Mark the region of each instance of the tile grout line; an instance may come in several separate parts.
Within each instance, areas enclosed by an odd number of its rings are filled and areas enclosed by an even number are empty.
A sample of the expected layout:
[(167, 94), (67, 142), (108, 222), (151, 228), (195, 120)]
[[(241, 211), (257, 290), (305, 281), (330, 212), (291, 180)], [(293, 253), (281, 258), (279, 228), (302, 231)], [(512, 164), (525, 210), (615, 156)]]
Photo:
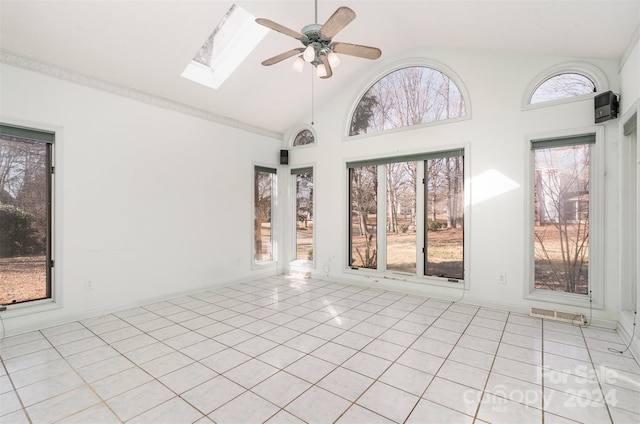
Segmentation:
[[(403, 422), (403, 423), (407, 423), (406, 422), (414, 411), (418, 404), (437, 376), (438, 373), (449, 357), (457, 345), (460, 339), (470, 324), (473, 319), (477, 314), (480, 309), (478, 307), (472, 318), (460, 334), (452, 348), (444, 359), (444, 360), (433, 375), (433, 377), (422, 392), (422, 393), (418, 398), (418, 400), (409, 413)], [(457, 301), (452, 301), (441, 313), (434, 322), (441, 318), (444, 313), (449, 310), (450, 307), (457, 303)], [(432, 323), (421, 333), (420, 337), (431, 327)], [(459, 301), (463, 298), (461, 297), (458, 301)], [(440, 406), (447, 407), (442, 405)]]
[(494, 353), (492, 362), (484, 384), (476, 410), (473, 417), (474, 421), (478, 420), (478, 414), (482, 405), (482, 401), (485, 395), (489, 380), (491, 376), (492, 370), (493, 372), (493, 367), (498, 356), (498, 351), (500, 347), (500, 344), (504, 335), (506, 327), (509, 321), (510, 313), (509, 311), (505, 320), (501, 334), (500, 339), (496, 348), (496, 352)]
[(22, 411), (27, 419), (29, 423), (33, 423), (27, 412), (23, 401), (21, 397), (18, 393), (17, 389), (13, 380), (6, 366), (2, 357), (0, 357), (0, 362), (11, 385), (13, 391), (20, 404), (21, 408), (15, 411), (10, 412), (11, 415), (18, 411)]
[[(585, 347), (589, 356), (589, 359), (594, 371), (595, 377), (599, 388), (602, 395), (603, 402), (605, 406), (610, 420), (612, 424), (614, 423), (614, 421), (609, 404), (607, 397), (602, 386), (602, 382), (600, 381), (600, 377), (595, 364), (592, 356), (591, 351), (587, 343), (585, 335), (582, 327), (580, 327), (580, 332), (585, 344)], [(606, 380), (606, 372), (604, 377)], [(594, 401), (590, 399), (591, 403)]]

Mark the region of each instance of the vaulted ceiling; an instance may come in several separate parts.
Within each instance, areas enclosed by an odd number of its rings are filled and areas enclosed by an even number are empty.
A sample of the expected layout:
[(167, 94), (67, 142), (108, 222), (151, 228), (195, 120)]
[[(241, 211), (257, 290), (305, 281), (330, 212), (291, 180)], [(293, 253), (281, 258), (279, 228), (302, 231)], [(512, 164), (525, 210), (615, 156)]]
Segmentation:
[[(0, 0), (0, 49), (11, 54), (27, 57), (177, 102), (256, 127), (279, 133), (306, 119), (309, 113), (312, 77), (309, 70), (299, 75), (290, 69), (292, 58), (270, 67), (260, 66), (262, 60), (301, 45), (297, 41), (272, 30), (217, 91), (180, 77), (182, 71), (234, 2), (218, 0), (92, 1), (49, 1)], [(320, 105), (334, 94), (353, 84), (361, 84), (361, 76), (375, 66), (413, 56), (414, 50), (435, 47), (509, 53), (553, 55), (589, 59), (620, 59), (640, 24), (640, 0), (617, 1), (558, 0), (464, 1), (347, 0), (338, 2), (318, 0), (318, 20), (321, 24), (340, 6), (348, 6), (356, 12), (357, 18), (333, 39), (378, 47), (384, 52), (378, 62), (343, 56), (341, 65), (330, 79), (315, 81), (315, 103)], [(247, 1), (237, 0), (238, 4), (255, 16), (270, 19), (295, 30), (314, 22), (314, 0), (265, 1)]]

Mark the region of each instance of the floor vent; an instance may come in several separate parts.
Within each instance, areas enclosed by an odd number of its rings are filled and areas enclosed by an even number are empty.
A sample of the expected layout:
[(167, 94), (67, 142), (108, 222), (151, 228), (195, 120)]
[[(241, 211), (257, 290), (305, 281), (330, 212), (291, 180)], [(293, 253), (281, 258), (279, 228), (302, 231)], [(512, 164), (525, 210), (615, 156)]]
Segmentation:
[(534, 317), (543, 318), (580, 325), (586, 324), (586, 318), (583, 314), (579, 313), (566, 312), (547, 309), (532, 307), (530, 309), (530, 316)]

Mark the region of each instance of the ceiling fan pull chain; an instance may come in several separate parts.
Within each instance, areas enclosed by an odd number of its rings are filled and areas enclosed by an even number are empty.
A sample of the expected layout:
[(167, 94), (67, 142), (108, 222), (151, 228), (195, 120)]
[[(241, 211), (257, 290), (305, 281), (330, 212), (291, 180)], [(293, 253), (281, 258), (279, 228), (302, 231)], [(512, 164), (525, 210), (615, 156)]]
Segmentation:
[(310, 74), (311, 76), (311, 124), (313, 127), (314, 123), (314, 82), (313, 67)]

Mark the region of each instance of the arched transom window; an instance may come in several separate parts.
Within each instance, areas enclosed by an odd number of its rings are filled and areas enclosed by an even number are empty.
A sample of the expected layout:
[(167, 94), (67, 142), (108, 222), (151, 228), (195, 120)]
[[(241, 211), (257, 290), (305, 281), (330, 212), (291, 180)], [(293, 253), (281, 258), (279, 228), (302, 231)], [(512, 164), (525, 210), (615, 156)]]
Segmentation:
[(304, 129), (300, 131), (299, 131), (294, 138), (293, 142), (293, 146), (301, 146), (305, 145), (312, 144), (315, 142), (315, 137), (312, 131), (308, 129)]
[(465, 101), (458, 86), (446, 75), (439, 70), (423, 66), (415, 66), (400, 69), (390, 73), (380, 79), (369, 88), (359, 101), (351, 118), (349, 133), (350, 136), (423, 124), (430, 122), (466, 116)]
[(537, 86), (533, 92), (530, 100), (530, 104), (535, 104), (555, 100), (573, 97), (596, 92), (596, 86), (592, 79), (582, 74), (578, 73), (567, 72), (554, 75), (547, 79)]

